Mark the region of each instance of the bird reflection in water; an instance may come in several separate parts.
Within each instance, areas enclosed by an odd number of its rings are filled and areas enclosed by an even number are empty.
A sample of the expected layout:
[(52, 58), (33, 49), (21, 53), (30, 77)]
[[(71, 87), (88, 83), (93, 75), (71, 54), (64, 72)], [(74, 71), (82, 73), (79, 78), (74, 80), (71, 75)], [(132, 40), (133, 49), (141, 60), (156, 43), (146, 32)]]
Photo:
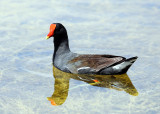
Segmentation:
[(52, 102), (50, 103), (55, 106), (62, 105), (65, 101), (67, 99), (69, 88), (69, 82), (70, 78), (78, 80), (83, 81), (93, 86), (102, 87), (106, 88), (113, 89), (120, 91), (124, 91), (129, 94), (133, 96), (138, 96), (138, 92), (132, 83), (127, 74), (117, 75), (102, 75), (80, 74), (74, 74), (68, 73), (61, 71), (55, 67), (53, 65), (53, 74), (55, 79), (54, 90), (53, 95), (51, 97), (47, 97), (48, 100)]

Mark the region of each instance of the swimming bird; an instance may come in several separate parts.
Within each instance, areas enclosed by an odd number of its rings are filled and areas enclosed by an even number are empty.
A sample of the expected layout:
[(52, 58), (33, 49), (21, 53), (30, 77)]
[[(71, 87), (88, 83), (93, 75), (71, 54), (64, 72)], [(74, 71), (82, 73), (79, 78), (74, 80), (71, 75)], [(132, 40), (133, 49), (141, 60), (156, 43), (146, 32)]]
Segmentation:
[(101, 74), (99, 75), (123, 74), (127, 72), (131, 65), (135, 62), (138, 57), (137, 56), (130, 58), (126, 59), (125, 57), (112, 55), (107, 55), (85, 54), (80, 54), (71, 52), (69, 46), (67, 31), (65, 27), (60, 23), (54, 23), (50, 25), (50, 31), (47, 36), (46, 39), (48, 39), (52, 37), (54, 37), (53, 44), (54, 42), (54, 44), (53, 65), (60, 70), (66, 72), (76, 74)]

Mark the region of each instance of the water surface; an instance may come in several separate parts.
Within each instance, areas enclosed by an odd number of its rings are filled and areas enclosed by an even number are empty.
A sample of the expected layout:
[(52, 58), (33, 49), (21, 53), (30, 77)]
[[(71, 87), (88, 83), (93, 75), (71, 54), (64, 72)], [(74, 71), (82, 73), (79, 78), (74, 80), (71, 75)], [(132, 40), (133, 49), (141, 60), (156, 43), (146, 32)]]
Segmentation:
[[(135, 1), (127, 0), (101, 0), (97, 1), (93, 0), (86, 1), (82, 0), (77, 0), (76, 2), (72, 0), (65, 2), (62, 0), (57, 1), (49, 0), (39, 2), (38, 0), (31, 1), (19, 0), (1, 0), (0, 5), (0, 65), (0, 113), (11, 113), (36, 114), (34, 113), (42, 114), (46, 113), (50, 114), (55, 113), (61, 114), (66, 113), (90, 113), (94, 114), (99, 113), (103, 114), (110, 113), (134, 113), (145, 113), (154, 114), (160, 112), (160, 75), (159, 71), (160, 67), (160, 45), (159, 47), (160, 39), (159, 27), (160, 23), (160, 2), (155, 0), (133, 0)], [(68, 89), (67, 98), (65, 95), (63, 103), (58, 106), (53, 106), (46, 98), (52, 96), (54, 91), (55, 79), (53, 75), (52, 57), (53, 51), (53, 46), (52, 39), (44, 40), (49, 31), (49, 25), (54, 22), (59, 22), (64, 24), (68, 31), (70, 47), (72, 51), (79, 53), (113, 54), (128, 57), (137, 56), (139, 57), (132, 67), (129, 70), (126, 76), (133, 88), (134, 87), (138, 93), (138, 96), (128, 94), (124, 89), (124, 86), (118, 87), (114, 85), (117, 89), (102, 87), (98, 87), (89, 83), (95, 83), (93, 82), (88, 82), (71, 78), (69, 80), (66, 84)], [(111, 77), (113, 80), (115, 77)], [(106, 83), (108, 79), (103, 83)]]

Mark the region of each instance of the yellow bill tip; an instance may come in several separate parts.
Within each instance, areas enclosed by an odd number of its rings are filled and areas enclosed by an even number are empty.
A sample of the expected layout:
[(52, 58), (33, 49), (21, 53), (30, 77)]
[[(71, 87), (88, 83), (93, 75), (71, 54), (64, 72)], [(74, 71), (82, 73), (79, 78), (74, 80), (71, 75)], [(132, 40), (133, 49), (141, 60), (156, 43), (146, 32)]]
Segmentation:
[(50, 38), (48, 35), (46, 38), (46, 40)]

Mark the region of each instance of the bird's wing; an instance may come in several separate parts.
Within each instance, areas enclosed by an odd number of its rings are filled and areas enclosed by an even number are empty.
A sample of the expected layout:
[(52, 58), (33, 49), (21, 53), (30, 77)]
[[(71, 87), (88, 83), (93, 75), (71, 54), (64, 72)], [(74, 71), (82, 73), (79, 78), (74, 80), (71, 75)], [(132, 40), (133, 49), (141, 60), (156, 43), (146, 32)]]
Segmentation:
[(79, 56), (74, 58), (68, 62), (69, 66), (73, 66), (68, 68), (70, 69), (69, 70), (73, 73), (92, 73), (97, 72), (102, 69), (118, 63), (125, 60), (125, 58), (120, 56), (106, 55), (79, 55)]

